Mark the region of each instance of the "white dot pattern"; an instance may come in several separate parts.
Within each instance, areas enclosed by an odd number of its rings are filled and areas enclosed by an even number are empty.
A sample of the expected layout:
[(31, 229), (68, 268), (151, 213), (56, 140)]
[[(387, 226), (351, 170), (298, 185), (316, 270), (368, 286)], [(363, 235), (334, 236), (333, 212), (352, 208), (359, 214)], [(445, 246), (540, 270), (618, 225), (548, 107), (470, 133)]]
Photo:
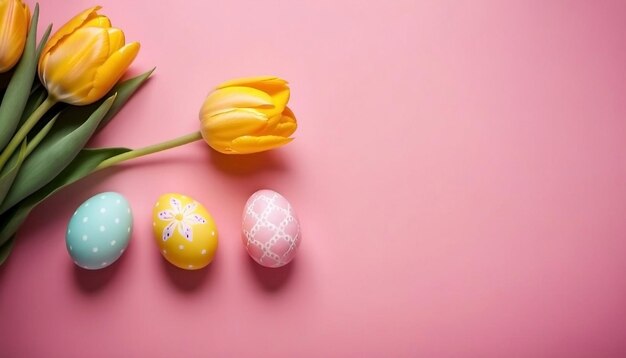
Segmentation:
[(132, 223), (132, 214), (126, 200), (120, 194), (109, 192), (105, 194), (99, 194), (85, 201), (73, 214), (68, 225), (66, 236), (67, 249), (74, 262), (79, 266), (88, 269), (99, 269), (114, 263), (123, 253), (129, 242)]

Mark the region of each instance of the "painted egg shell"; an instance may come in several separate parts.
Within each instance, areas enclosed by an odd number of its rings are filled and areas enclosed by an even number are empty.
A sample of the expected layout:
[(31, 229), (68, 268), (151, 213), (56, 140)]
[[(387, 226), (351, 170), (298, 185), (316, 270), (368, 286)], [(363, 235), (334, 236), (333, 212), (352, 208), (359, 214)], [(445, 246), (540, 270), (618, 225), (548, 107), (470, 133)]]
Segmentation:
[(170, 192), (161, 196), (157, 201), (153, 210), (153, 228), (155, 240), (164, 258), (174, 265), (180, 268), (190, 270), (200, 269), (208, 265), (214, 257), (218, 243), (218, 233), (214, 220), (202, 204), (187, 196)]
[(289, 263), (294, 257), (301, 240), (299, 221), (290, 203), (280, 194), (271, 190), (259, 190), (249, 198), (244, 208), (242, 228), (242, 239), (249, 255), (259, 264), (266, 267), (280, 267)]
[(128, 201), (120, 194), (113, 192), (104, 192), (91, 197), (78, 207), (69, 222), (66, 234), (66, 246), (69, 253), (76, 264), (83, 268), (92, 270), (99, 269), (109, 266), (119, 258), (127, 247), (131, 236), (132, 226), (132, 214)]

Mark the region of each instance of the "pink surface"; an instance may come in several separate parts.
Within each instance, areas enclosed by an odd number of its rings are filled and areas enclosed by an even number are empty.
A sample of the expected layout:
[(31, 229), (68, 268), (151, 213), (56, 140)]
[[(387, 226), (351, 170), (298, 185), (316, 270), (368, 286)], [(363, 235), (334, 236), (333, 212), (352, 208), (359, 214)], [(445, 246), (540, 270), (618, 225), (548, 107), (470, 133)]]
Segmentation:
[[(620, 357), (626, 356), (626, 58), (625, 1), (286, 1), (103, 1), (104, 10), (131, 40), (143, 43), (132, 73), (157, 65), (156, 74), (92, 145), (142, 146), (197, 130), (197, 110), (211, 87), (233, 77), (273, 73), (291, 80), (293, 108), (300, 125), (295, 142), (272, 153), (239, 158), (217, 155), (200, 143), (125, 165), (76, 184), (40, 206), (21, 229), (13, 257), (0, 270), (0, 353), (7, 357), (61, 356), (66, 357), (232, 357), (255, 356), (292, 357)], [(63, 238), (66, 224), (76, 206), (95, 193), (109, 190), (125, 194), (134, 210), (135, 228), (129, 249), (117, 264), (101, 272), (88, 272), (75, 267), (67, 255)], [(151, 237), (151, 206), (162, 192), (184, 192), (202, 202), (213, 215), (220, 231), (220, 244), (214, 263), (198, 273), (178, 270), (162, 259)], [(301, 221), (303, 239), (296, 259), (282, 270), (262, 269), (248, 257), (240, 238), (242, 210), (248, 196), (260, 188), (272, 188), (289, 198)], [(85, 0), (41, 0), (42, 22), (59, 24), (94, 3)]]

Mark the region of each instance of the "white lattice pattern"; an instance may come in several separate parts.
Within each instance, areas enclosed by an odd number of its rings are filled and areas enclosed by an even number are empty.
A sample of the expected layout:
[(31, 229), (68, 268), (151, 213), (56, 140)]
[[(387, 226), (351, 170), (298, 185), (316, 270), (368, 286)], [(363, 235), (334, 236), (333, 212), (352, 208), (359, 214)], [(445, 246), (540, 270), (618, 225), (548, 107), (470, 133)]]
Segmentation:
[(289, 202), (278, 193), (268, 190), (262, 190), (255, 193), (248, 201), (245, 208), (243, 222), (243, 228), (244, 242), (251, 257), (263, 266), (272, 267), (280, 267), (290, 262), (293, 258), (300, 241), (300, 228), (298, 220)]

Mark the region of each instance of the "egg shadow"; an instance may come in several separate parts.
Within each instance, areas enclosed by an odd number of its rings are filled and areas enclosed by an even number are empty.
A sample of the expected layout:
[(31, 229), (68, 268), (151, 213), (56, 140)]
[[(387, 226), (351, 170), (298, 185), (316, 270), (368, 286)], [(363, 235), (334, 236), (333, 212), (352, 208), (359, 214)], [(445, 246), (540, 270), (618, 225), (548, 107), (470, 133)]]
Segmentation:
[(180, 291), (190, 293), (199, 290), (210, 279), (217, 268), (215, 260), (205, 267), (197, 270), (187, 270), (179, 268), (170, 263), (166, 259), (161, 259), (161, 265), (166, 274), (173, 286), (180, 290)]
[(265, 171), (284, 171), (288, 169), (284, 158), (279, 151), (270, 151), (241, 155), (231, 155), (220, 153), (211, 149), (210, 154), (211, 161), (215, 167), (224, 173), (230, 176), (241, 177), (255, 173)]
[(284, 266), (276, 268), (271, 268), (262, 266), (255, 261), (250, 257), (247, 254), (248, 268), (252, 273), (263, 290), (269, 292), (277, 292), (286, 287), (297, 266), (297, 259), (293, 259), (291, 262)]
[(86, 294), (95, 294), (103, 290), (113, 279), (125, 264), (127, 255), (122, 255), (118, 260), (109, 266), (102, 269), (94, 270), (90, 270), (82, 268), (70, 261), (69, 263), (72, 267), (74, 279), (80, 291)]

